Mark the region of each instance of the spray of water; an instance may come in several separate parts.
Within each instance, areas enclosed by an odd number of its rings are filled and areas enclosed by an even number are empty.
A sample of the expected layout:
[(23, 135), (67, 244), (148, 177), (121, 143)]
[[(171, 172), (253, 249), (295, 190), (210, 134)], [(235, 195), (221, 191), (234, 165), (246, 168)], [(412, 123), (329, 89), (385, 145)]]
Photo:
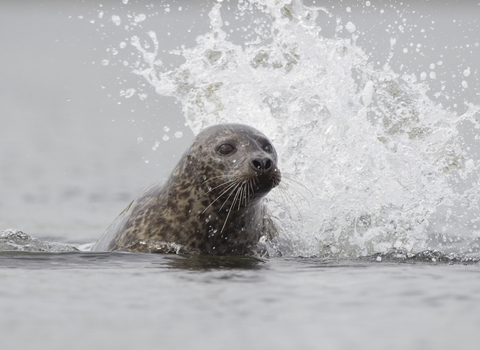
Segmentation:
[(479, 161), (470, 157), (458, 126), (467, 123), (478, 133), (480, 126), (475, 118), (479, 108), (471, 105), (467, 113), (460, 116), (440, 106), (427, 97), (428, 87), (413, 75), (397, 74), (386, 64), (380, 69), (374, 67), (366, 53), (356, 44), (355, 25), (349, 24), (350, 37), (323, 37), (317, 18), (319, 14), (330, 16), (327, 9), (308, 7), (298, 0), (239, 0), (238, 15), (255, 17), (251, 24), (243, 29), (251, 34), (236, 44), (224, 28), (221, 4), (215, 4), (209, 14), (211, 30), (197, 38), (196, 46), (179, 50), (186, 62), (171, 71), (159, 70), (159, 45), (155, 32), (148, 32), (151, 42), (147, 47), (135, 38), (131, 41), (143, 58), (144, 63), (135, 69), (135, 73), (144, 76), (158, 94), (175, 97), (181, 102), (186, 121), (195, 133), (212, 124), (230, 122), (250, 124), (271, 137), (280, 156), (280, 166), (286, 178), (283, 191), (278, 191), (269, 197), (271, 213), (280, 229), (277, 241), (267, 243), (270, 254), (317, 256), (353, 257), (386, 252), (394, 249), (413, 252), (429, 248), (435, 242), (436, 247), (444, 247), (459, 237), (471, 243), (480, 235), (479, 231), (460, 232), (451, 229), (453, 221), (457, 220), (454, 208), (469, 210), (471, 223), (475, 228), (478, 221)]

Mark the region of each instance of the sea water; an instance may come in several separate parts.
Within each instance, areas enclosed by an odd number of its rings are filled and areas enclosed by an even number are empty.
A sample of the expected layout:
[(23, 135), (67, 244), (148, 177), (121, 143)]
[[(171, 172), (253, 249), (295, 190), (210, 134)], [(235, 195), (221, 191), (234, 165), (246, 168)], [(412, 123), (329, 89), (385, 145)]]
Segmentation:
[[(15, 34), (25, 32), (22, 41), (35, 35), (27, 28), (32, 22), (45, 27), (54, 12), (64, 28), (90, 28), (69, 36), (56, 28), (50, 32), (51, 42), (74, 43), (78, 35), (88, 39), (77, 55), (89, 50), (101, 53), (83, 58), (85, 76), (92, 68), (102, 77), (94, 94), (60, 81), (70, 93), (50, 89), (51, 95), (67, 97), (61, 102), (41, 96), (48, 80), (70, 74), (75, 55), (40, 80), (41, 68), (24, 75), (5, 72), (19, 92), (14, 96), (30, 96), (24, 105), (7, 98), (3, 106), (4, 116), (18, 114), (18, 119), (5, 117), (2, 137), (2, 229), (15, 226), (0, 236), (0, 301), (2, 338), (6, 348), (129, 348), (138, 347), (225, 348), (442, 348), (476, 346), (480, 284), (478, 272), (478, 190), (479, 142), (477, 65), (470, 55), (478, 54), (475, 22), (466, 20), (479, 9), (458, 7), (451, 18), (439, 7), (416, 8), (407, 3), (266, 1), (164, 2), (157, 4), (123, 1), (91, 5), (62, 5), (46, 2), (33, 7), (5, 6), (4, 25), (11, 23), (11, 35), (1, 34), (20, 53), (17, 66), (26, 67), (36, 57)], [(157, 177), (166, 177), (193, 135), (204, 127), (218, 122), (239, 122), (254, 125), (270, 137), (278, 151), (283, 175), (282, 187), (268, 195), (270, 212), (280, 230), (277, 240), (267, 243), (268, 256), (236, 258), (88, 252), (89, 247), (136, 193)], [(446, 32), (432, 47), (443, 52), (430, 52), (429, 38), (446, 26), (457, 29), (457, 37), (450, 40)], [(66, 45), (53, 49), (52, 61), (60, 61)], [(463, 60), (450, 62), (452, 51)], [(8, 58), (4, 66), (17, 67)], [(5, 86), (4, 97), (13, 95)], [(11, 19), (24, 19), (21, 26)]]

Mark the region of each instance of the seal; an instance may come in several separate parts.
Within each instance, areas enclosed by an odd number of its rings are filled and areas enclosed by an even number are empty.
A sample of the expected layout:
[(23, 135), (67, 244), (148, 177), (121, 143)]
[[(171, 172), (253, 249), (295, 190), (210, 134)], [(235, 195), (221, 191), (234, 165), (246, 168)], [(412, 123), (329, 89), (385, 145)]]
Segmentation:
[(253, 253), (261, 237), (269, 238), (275, 234), (275, 227), (266, 210), (264, 196), (281, 182), (281, 173), (277, 166), (277, 156), (275, 148), (264, 134), (252, 127), (240, 124), (219, 124), (205, 129), (196, 137), (164, 184), (159, 181), (144, 189), (110, 225), (91, 251), (117, 251), (167, 253), (194, 253), (218, 255), (245, 255)]

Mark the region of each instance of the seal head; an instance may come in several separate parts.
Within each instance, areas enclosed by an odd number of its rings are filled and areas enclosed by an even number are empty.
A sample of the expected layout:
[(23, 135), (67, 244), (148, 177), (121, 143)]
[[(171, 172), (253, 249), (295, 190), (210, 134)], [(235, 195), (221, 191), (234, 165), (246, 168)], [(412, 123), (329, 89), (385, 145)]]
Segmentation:
[(107, 251), (118, 250), (138, 252), (182, 253), (191, 252), (220, 255), (251, 253), (262, 236), (269, 237), (276, 232), (265, 208), (264, 197), (269, 191), (280, 183), (281, 175), (277, 165), (277, 154), (272, 144), (264, 134), (252, 127), (240, 124), (223, 124), (210, 127), (204, 130), (196, 137), (175, 168), (165, 184), (155, 183), (144, 190), (119, 216), (109, 227), (94, 247), (93, 251)]

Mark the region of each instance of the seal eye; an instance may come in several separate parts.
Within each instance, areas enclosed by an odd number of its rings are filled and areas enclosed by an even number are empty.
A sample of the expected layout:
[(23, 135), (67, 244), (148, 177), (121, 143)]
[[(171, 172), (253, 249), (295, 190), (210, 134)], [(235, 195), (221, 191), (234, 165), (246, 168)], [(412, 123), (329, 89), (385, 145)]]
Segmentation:
[(222, 155), (226, 155), (230, 154), (235, 151), (235, 147), (229, 144), (224, 144), (220, 146), (219, 146), (217, 150), (218, 153)]
[(270, 144), (266, 144), (263, 148), (264, 151), (268, 153), (272, 153), (273, 149), (272, 145)]

